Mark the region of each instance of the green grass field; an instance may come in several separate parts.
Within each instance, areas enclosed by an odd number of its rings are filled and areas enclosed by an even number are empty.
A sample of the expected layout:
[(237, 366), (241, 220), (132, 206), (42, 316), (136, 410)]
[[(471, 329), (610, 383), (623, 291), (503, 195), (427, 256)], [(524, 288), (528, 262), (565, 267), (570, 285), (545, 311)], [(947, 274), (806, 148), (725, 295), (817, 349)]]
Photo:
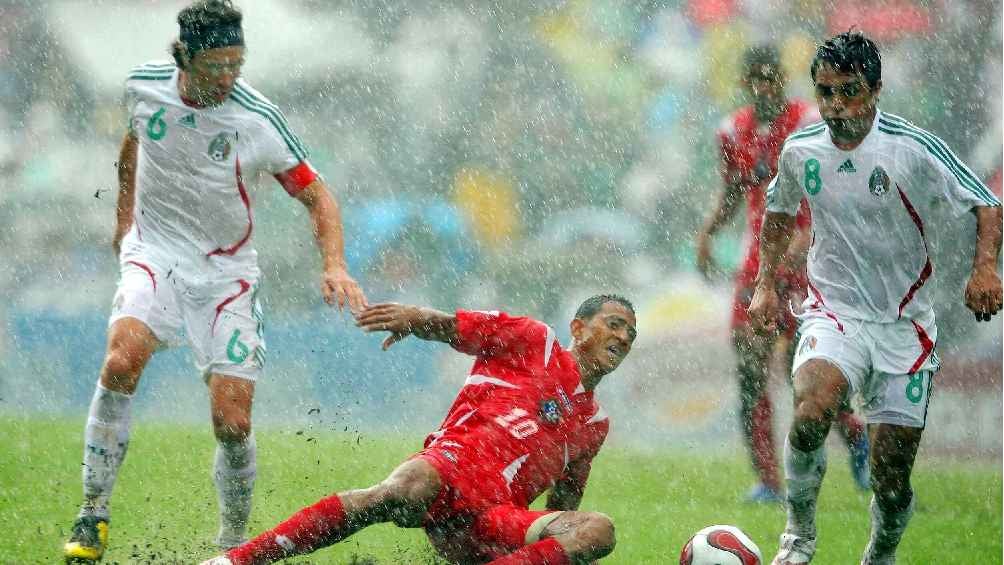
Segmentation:
[[(743, 454), (711, 457), (683, 450), (652, 452), (609, 448), (599, 455), (582, 507), (607, 512), (617, 524), (618, 547), (604, 564), (675, 564), (680, 549), (691, 533), (711, 523), (730, 523), (745, 529), (770, 559), (785, 517), (779, 507), (751, 507), (737, 502), (752, 481)], [(196, 563), (214, 553), (210, 543), (216, 528), (216, 501), (209, 474), (214, 444), (208, 426), (171, 426), (140, 421), (134, 427), (129, 454), (117, 483), (112, 510), (111, 547), (104, 563)], [(79, 503), (82, 420), (18, 420), (7, 417), (0, 422), (0, 564), (56, 563)], [(421, 438), (373, 438), (350, 433), (296, 434), (296, 429), (258, 429), (259, 473), (251, 529), (256, 533), (330, 492), (365, 486), (383, 478), (394, 465), (415, 450)], [(913, 478), (919, 507), (898, 554), (900, 565), (1002, 563), (1002, 476), (999, 462), (952, 464), (942, 461), (920, 460)], [(816, 564), (857, 564), (868, 534), (867, 496), (853, 490), (843, 453), (832, 449), (829, 471), (821, 496), (820, 541)], [(289, 563), (351, 563), (354, 556), (367, 557), (380, 564), (436, 562), (420, 531), (379, 525), (336, 546)]]

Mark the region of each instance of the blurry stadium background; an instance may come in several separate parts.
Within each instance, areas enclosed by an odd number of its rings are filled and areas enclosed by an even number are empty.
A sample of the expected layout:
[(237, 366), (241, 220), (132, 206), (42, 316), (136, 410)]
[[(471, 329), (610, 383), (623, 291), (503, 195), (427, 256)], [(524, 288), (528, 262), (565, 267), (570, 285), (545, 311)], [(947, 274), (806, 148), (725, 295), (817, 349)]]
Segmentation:
[[(811, 96), (807, 69), (817, 40), (855, 26), (874, 35), (884, 54), (882, 109), (898, 113), (940, 136), (1001, 194), (1001, 7), (1000, 2), (931, 0), (840, 0), (784, 2), (769, 0), (530, 0), (451, 2), (376, 0), (245, 0), (246, 78), (283, 109), (342, 204), (350, 266), (371, 300), (413, 302), (443, 308), (500, 309), (544, 318), (567, 340), (567, 321), (580, 301), (597, 291), (616, 291), (633, 299), (640, 313), (637, 350), (599, 392), (614, 422), (611, 444), (665, 448), (736, 449), (740, 442), (727, 322), (732, 284), (727, 272), (710, 285), (693, 268), (693, 237), (719, 189), (712, 130), (723, 116), (744, 102), (737, 83), (739, 55), (751, 42), (776, 41), (783, 53), (793, 95)], [(121, 84), (130, 67), (152, 59), (168, 59), (167, 46), (177, 33), (175, 14), (187, 2), (171, 0), (0, 1), (0, 320), (0, 416), (64, 415), (83, 418), (103, 356), (106, 320), (118, 273), (110, 244), (116, 195), (114, 162), (125, 127)], [(381, 353), (379, 337), (360, 335), (347, 316), (324, 307), (318, 292), (318, 263), (307, 216), (271, 179), (260, 179), (254, 192), (258, 248), (263, 269), (269, 363), (256, 395), (255, 421), (290, 426), (321, 417), (335, 429), (415, 433), (433, 429), (467, 372), (468, 360), (446, 348), (412, 340)], [(923, 448), (930, 456), (1001, 457), (1001, 319), (978, 327), (962, 304), (962, 290), (972, 259), (972, 223), (961, 222), (937, 251), (943, 372), (939, 377)], [(185, 348), (156, 355), (140, 386), (136, 419), (204, 422), (209, 402)], [(718, 238), (717, 258), (727, 268), (741, 256), (741, 214), (732, 230)], [(784, 376), (773, 385), (784, 430), (790, 396)]]

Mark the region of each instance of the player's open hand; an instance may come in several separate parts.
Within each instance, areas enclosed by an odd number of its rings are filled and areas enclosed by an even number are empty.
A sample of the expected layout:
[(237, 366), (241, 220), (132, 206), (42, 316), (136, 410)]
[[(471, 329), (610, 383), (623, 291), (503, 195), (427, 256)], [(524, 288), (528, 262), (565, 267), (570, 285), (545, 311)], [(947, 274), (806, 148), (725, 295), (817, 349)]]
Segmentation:
[(974, 270), (965, 290), (965, 304), (975, 314), (977, 321), (990, 321), (992, 316), (1002, 309), (1002, 281), (994, 269), (986, 268)]
[(416, 326), (421, 320), (422, 316), (421, 309), (414, 306), (404, 305), (396, 303), (383, 303), (365, 307), (357, 316), (356, 324), (365, 332), (387, 331), (391, 333), (382, 343), (382, 349), (387, 350), (390, 346), (411, 334)]
[(322, 295), (326, 303), (332, 306), (337, 305), (340, 310), (348, 306), (351, 312), (356, 313), (361, 311), (369, 305), (363, 291), (356, 281), (352, 278), (344, 268), (327, 269), (322, 275), (321, 286)]
[(779, 300), (777, 292), (773, 285), (761, 284), (757, 284), (748, 310), (749, 315), (753, 329), (759, 333), (766, 333), (768, 334), (777, 332), (777, 313), (779, 305)]

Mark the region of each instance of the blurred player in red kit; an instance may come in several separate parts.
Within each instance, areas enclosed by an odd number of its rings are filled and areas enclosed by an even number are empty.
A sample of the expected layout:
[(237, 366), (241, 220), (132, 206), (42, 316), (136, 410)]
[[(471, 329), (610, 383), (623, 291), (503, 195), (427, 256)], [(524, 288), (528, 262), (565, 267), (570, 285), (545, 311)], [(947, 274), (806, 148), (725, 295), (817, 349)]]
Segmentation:
[[(801, 128), (820, 121), (819, 112), (806, 101), (785, 96), (785, 79), (778, 52), (772, 45), (753, 46), (745, 52), (742, 63), (742, 86), (754, 103), (743, 107), (724, 119), (717, 133), (724, 186), (715, 208), (697, 237), (697, 267), (707, 277), (713, 268), (711, 249), (712, 239), (721, 226), (732, 218), (745, 197), (747, 213), (746, 256), (736, 275), (736, 288), (732, 311), (732, 343), (737, 353), (743, 433), (759, 480), (746, 497), (749, 502), (781, 502), (781, 491), (773, 436), (772, 407), (768, 392), (769, 363), (776, 349), (789, 360), (798, 323), (788, 308), (782, 308), (777, 321), (778, 335), (761, 335), (752, 330), (747, 312), (752, 296), (759, 265), (759, 239), (764, 211), (765, 186), (776, 174), (778, 157), (785, 139)], [(806, 295), (805, 258), (811, 239), (811, 219), (804, 201), (797, 217), (795, 234), (783, 259), (778, 278), (781, 294), (793, 304), (801, 304)], [(845, 407), (839, 416), (840, 428), (850, 449), (852, 474), (860, 489), (868, 489), (868, 445), (862, 422)]]
[[(423, 527), (436, 550), (451, 563), (533, 564), (588, 563), (612, 553), (615, 544), (613, 523), (605, 514), (578, 510), (592, 463), (608, 433), (608, 419), (592, 393), (603, 377), (616, 369), (630, 351), (636, 335), (634, 306), (618, 295), (597, 295), (583, 302), (570, 324), (572, 347), (563, 349), (551, 328), (541, 322), (496, 311), (486, 312), (458, 310), (455, 314), (400, 304), (379, 304), (363, 310), (356, 322), (365, 332), (388, 331), (384, 349), (409, 335), (447, 343), (457, 350), (475, 357), (474, 365), (439, 430), (426, 437), (424, 449), (397, 467), (383, 482), (365, 489), (339, 492), (305, 508), (249, 542), (205, 563), (209, 565), (257, 565), (311, 552), (343, 540), (369, 525), (391, 521), (401, 527)], [(546, 510), (529, 510), (529, 504), (549, 489)]]

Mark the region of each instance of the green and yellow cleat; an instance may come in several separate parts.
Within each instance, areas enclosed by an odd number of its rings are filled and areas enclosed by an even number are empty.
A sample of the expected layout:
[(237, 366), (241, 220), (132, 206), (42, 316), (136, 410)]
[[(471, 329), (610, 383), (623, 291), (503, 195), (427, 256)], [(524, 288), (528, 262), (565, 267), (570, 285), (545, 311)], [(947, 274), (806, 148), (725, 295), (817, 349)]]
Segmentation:
[(64, 556), (66, 564), (91, 564), (99, 562), (102, 558), (108, 543), (109, 527), (107, 519), (93, 516), (78, 517), (73, 526), (73, 532), (69, 540), (64, 546)]

